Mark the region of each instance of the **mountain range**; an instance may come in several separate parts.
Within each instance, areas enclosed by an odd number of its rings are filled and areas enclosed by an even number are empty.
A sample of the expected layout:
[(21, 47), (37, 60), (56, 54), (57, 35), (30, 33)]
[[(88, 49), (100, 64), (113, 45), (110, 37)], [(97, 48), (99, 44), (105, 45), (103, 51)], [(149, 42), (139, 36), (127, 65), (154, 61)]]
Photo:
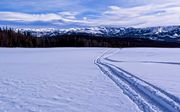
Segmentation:
[(50, 37), (66, 35), (84, 35), (100, 37), (109, 38), (143, 38), (153, 40), (171, 42), (180, 42), (180, 26), (165, 26), (153, 27), (141, 28), (137, 28), (129, 27), (131, 28), (119, 27), (105, 27), (99, 26), (101, 27), (94, 27), (78, 28), (60, 29), (49, 28), (35, 29), (16, 29), (16, 31), (20, 31), (22, 33), (28, 33), (33, 36), (36, 37)]

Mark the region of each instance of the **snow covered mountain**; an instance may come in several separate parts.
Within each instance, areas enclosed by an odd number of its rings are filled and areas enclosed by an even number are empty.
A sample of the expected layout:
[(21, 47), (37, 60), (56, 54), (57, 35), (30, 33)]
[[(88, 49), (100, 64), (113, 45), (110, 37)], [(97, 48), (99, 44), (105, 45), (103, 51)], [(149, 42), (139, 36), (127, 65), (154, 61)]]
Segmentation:
[(49, 29), (51, 28), (45, 29), (18, 29), (21, 33), (27, 32), (34, 36), (39, 37), (51, 37), (60, 35), (64, 35), (81, 34), (97, 36), (106, 37), (108, 38), (113, 37), (126, 38), (124, 37), (137, 38), (148, 38), (152, 40), (167, 41), (173, 42), (175, 41), (180, 42), (180, 26), (165, 26), (163, 27), (153, 27), (141, 28), (137, 28), (113, 27), (97, 27), (79, 28), (60, 29)]

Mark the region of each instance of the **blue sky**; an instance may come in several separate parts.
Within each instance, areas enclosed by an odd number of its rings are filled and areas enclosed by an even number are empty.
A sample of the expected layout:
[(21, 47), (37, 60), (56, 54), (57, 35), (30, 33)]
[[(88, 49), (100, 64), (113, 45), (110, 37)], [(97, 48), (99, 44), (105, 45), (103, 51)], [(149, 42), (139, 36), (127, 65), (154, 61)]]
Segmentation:
[(0, 0), (0, 26), (19, 27), (42, 27), (63, 28), (74, 27), (97, 26), (111, 26), (132, 27), (148, 27), (153, 26), (176, 25), (180, 25), (180, 0), (27, 0)]

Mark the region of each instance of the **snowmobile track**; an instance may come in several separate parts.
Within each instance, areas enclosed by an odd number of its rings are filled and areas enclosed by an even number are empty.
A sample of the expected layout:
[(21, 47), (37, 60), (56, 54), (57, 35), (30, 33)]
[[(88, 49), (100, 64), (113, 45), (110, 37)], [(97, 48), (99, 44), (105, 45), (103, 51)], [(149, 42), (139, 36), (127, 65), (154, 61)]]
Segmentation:
[(124, 70), (123, 69), (109, 63), (106, 62), (109, 60), (106, 60), (107, 58), (108, 57), (116, 53), (117, 53), (117, 51), (109, 50), (101, 54), (103, 55), (99, 57), (94, 61), (95, 63), (105, 75), (107, 75), (110, 79), (116, 83), (118, 87), (122, 90), (124, 94), (128, 96), (139, 108), (141, 110), (144, 112), (180, 112), (180, 99), (175, 96), (147, 82)]

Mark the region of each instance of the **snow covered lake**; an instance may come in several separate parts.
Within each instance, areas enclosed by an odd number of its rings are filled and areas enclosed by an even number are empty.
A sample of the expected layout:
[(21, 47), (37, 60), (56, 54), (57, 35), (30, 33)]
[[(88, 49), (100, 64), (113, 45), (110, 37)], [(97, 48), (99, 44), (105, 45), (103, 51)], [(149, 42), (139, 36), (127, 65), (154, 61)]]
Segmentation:
[(143, 48), (112, 49), (100, 48), (48, 48), (44, 49), (6, 48), (0, 48), (0, 112), (80, 112), (139, 112), (143, 111), (152, 112), (180, 112), (180, 49)]

